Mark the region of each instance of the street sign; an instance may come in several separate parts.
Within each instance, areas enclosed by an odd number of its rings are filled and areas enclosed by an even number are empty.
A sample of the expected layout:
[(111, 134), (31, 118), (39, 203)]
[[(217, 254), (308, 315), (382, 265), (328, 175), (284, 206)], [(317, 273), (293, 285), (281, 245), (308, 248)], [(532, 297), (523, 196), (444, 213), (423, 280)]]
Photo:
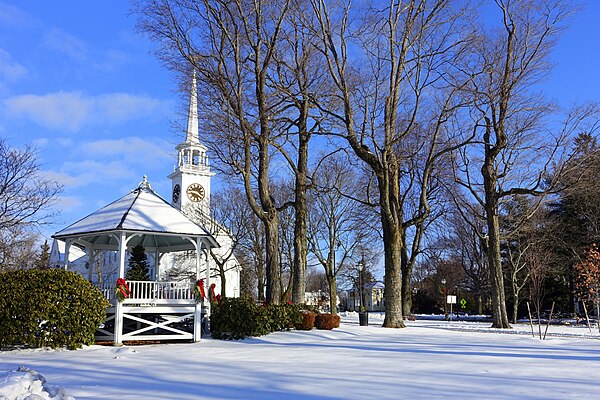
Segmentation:
[(457, 296), (453, 295), (448, 295), (447, 298), (447, 303), (450, 304), (456, 304), (457, 302)]
[(461, 308), (465, 309), (467, 304), (467, 302), (463, 297), (460, 301)]

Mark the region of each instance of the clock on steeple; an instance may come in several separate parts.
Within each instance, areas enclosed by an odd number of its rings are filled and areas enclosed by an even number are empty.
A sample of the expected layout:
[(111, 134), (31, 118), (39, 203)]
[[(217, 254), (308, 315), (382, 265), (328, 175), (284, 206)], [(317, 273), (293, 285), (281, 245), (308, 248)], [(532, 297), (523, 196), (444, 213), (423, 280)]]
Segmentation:
[(175, 184), (173, 188), (172, 197), (172, 201), (174, 204), (178, 204), (180, 195), (181, 193), (181, 188), (179, 184)]
[(205, 195), (205, 191), (202, 185), (195, 183), (188, 185), (187, 191), (186, 191), (189, 199), (194, 202), (198, 202), (203, 200)]

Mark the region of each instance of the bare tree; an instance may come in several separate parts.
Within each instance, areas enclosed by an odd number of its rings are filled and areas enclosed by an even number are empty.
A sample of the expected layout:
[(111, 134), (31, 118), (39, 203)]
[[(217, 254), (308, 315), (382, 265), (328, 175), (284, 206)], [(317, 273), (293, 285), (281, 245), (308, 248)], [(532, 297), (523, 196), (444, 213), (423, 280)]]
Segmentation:
[(269, 83), (273, 88), (275, 95), (279, 97), (282, 104), (282, 114), (278, 120), (278, 126), (285, 134), (286, 141), (278, 147), (286, 160), (294, 176), (294, 197), (286, 205), (294, 208), (293, 248), (294, 252), (292, 278), (292, 302), (303, 303), (306, 289), (307, 245), (307, 221), (308, 213), (307, 192), (310, 184), (309, 167), (309, 144), (314, 134), (319, 132), (322, 116), (321, 108), (326, 106), (322, 98), (327, 91), (322, 90), (327, 81), (323, 77), (325, 73), (322, 58), (314, 45), (318, 38), (307, 27), (314, 26), (308, 0), (297, 0), (292, 2), (288, 16), (282, 27), (280, 45), (274, 55), (276, 66), (269, 76)]
[[(402, 303), (402, 261), (407, 220), (404, 216), (401, 204), (403, 193), (400, 186), (399, 175), (405, 166), (398, 150), (424, 131), (427, 142), (422, 149), (429, 161), (425, 165), (419, 184), (425, 194), (419, 197), (419, 212), (414, 219), (414, 223), (423, 223), (430, 212), (426, 192), (434, 163), (451, 147), (458, 144), (445, 135), (451, 133), (443, 129), (448, 116), (457, 106), (455, 89), (461, 86), (468, 77), (463, 77), (452, 67), (461, 59), (464, 46), (461, 10), (446, 1), (414, 0), (403, 2), (390, 1), (380, 9), (367, 7), (351, 12), (350, 2), (343, 2), (339, 7), (331, 9), (325, 0), (311, 0), (317, 16), (321, 46), (335, 90), (334, 97), (339, 103), (339, 112), (328, 114), (343, 131), (338, 135), (344, 138), (358, 158), (370, 167), (377, 181), (385, 260), (385, 327), (404, 327)], [(413, 247), (418, 249), (421, 242), (417, 239)]]
[[(239, 176), (242, 180), (246, 196), (253, 211), (262, 224), (265, 231), (266, 301), (278, 303), (281, 297), (278, 272), (278, 245), (278, 209), (270, 190), (272, 145), (277, 141), (277, 131), (273, 129), (273, 122), (278, 114), (280, 105), (269, 86), (269, 70), (274, 67), (276, 48), (281, 38), (282, 27), (290, 9), (290, 0), (275, 2), (263, 0), (248, 2), (238, 0), (140, 0), (137, 7), (140, 18), (139, 27), (162, 46), (161, 56), (170, 66), (186, 69), (191, 65), (197, 73), (204, 104), (203, 117), (205, 128), (209, 134), (211, 149), (230, 174)], [(182, 58), (186, 62), (181, 66)]]
[(529, 281), (530, 275), (530, 270), (527, 268), (526, 255), (532, 243), (522, 243), (522, 238), (516, 238), (506, 245), (506, 264), (505, 273), (508, 279), (511, 298), (513, 304), (512, 323), (517, 323), (518, 313), (518, 308), (521, 300), (520, 293), (525, 288)]
[(62, 189), (61, 185), (50, 179), (45, 178), (40, 170), (36, 150), (30, 146), (26, 146), (22, 149), (10, 147), (5, 138), (0, 138), (0, 270), (32, 267), (36, 257), (36, 242), (39, 238), (39, 234), (35, 229), (42, 225), (52, 222), (57, 213), (51, 209)]
[(351, 167), (346, 158), (338, 155), (327, 159), (321, 163), (316, 173), (311, 198), (311, 209), (309, 215), (308, 241), (311, 252), (324, 269), (328, 287), (331, 313), (336, 313), (337, 301), (337, 280), (340, 273), (345, 268), (354, 263), (353, 257), (359, 244), (365, 242), (370, 242), (373, 247), (377, 247), (376, 234), (368, 220), (369, 214), (374, 214), (372, 209), (363, 207), (348, 195), (354, 196), (361, 191), (363, 186), (356, 171), (352, 171)]
[(0, 138), (0, 232), (17, 227), (36, 227), (51, 222), (55, 214), (50, 208), (62, 190), (61, 186), (53, 180), (44, 178), (40, 170), (37, 153), (33, 147), (27, 146), (22, 149), (11, 148), (5, 138)]
[[(483, 220), (472, 215), (464, 214), (464, 209), (461, 214), (460, 208), (455, 208), (449, 214), (447, 218), (446, 224), (442, 225), (443, 232), (438, 236), (441, 238), (436, 250), (439, 253), (448, 253), (455, 259), (459, 261), (467, 278), (465, 282), (465, 289), (471, 293), (477, 302), (477, 308), (478, 314), (483, 314), (484, 305), (489, 297), (490, 288), (489, 281), (489, 270), (486, 253), (486, 241), (481, 239), (477, 233), (482, 230), (485, 225)], [(470, 218), (468, 221), (464, 218)]]
[[(589, 109), (575, 110), (555, 132), (549, 132), (550, 117), (555, 108), (532, 90), (537, 82), (550, 70), (548, 58), (562, 28), (563, 21), (573, 8), (568, 1), (495, 0), (496, 8), (499, 14), (500, 29), (482, 29), (479, 41), (473, 47), (475, 56), (472, 85), (468, 88), (473, 98), (471, 118), (473, 129), (480, 133), (478, 153), (471, 147), (462, 151), (460, 159), (463, 176), (458, 180), (470, 193), (483, 210), (483, 217), (487, 225), (484, 232), (479, 232), (480, 237), (486, 241), (492, 291), (493, 328), (510, 328), (506, 307), (500, 245), (502, 238), (499, 215), (504, 201), (516, 195), (541, 195), (548, 192), (554, 185), (546, 180), (551, 169), (562, 155), (566, 139), (590, 113)], [(553, 176), (559, 176), (561, 172), (555, 172)]]
[(537, 241), (530, 246), (526, 255), (528, 271), (530, 277), (529, 282), (529, 298), (533, 302), (538, 321), (538, 327), (540, 338), (542, 337), (541, 328), (542, 306), (546, 292), (546, 281), (552, 272), (551, 267), (551, 254), (541, 241)]
[(0, 272), (10, 270), (31, 268), (35, 266), (37, 245), (36, 244), (39, 239), (39, 234), (24, 226), (17, 225), (0, 230)]

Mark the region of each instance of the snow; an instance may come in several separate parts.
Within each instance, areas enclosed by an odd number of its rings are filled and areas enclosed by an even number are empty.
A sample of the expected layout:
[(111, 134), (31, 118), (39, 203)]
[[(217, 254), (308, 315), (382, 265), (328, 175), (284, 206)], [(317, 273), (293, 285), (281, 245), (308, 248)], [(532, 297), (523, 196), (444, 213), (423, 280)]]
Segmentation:
[(69, 396), (63, 388), (55, 387), (47, 383), (46, 379), (36, 371), (22, 366), (15, 370), (0, 374), (0, 399), (17, 400), (70, 400), (74, 398)]
[(341, 327), (332, 331), (289, 331), (238, 341), (224, 341), (205, 339), (201, 342), (117, 347), (91, 346), (76, 351), (18, 350), (0, 352), (0, 373), (24, 365), (43, 374), (52, 384), (60, 386), (70, 395), (78, 399), (360, 399), (368, 398), (389, 399), (405, 398), (410, 399), (596, 399), (600, 384), (600, 335), (595, 329), (591, 334), (586, 326), (550, 326), (546, 341), (532, 336), (528, 324), (517, 325), (510, 335), (490, 328), (488, 323), (433, 321), (408, 321), (406, 330), (381, 328), (382, 315), (369, 314), (369, 326), (359, 326), (356, 313), (344, 314)]
[(210, 235), (207, 231), (190, 220), (177, 209), (172, 206), (150, 189), (137, 189), (56, 233), (54, 236), (61, 237), (83, 233), (112, 231), (119, 229), (141, 231), (186, 234), (204, 236)]

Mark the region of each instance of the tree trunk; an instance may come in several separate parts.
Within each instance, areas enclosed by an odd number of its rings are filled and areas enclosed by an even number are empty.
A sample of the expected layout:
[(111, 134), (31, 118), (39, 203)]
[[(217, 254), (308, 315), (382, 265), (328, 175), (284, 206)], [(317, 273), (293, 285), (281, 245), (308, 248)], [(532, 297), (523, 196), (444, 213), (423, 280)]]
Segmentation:
[(518, 307), (519, 303), (518, 298), (518, 294), (514, 293), (513, 294), (513, 308), (512, 323), (515, 324), (517, 323), (518, 313)]
[(402, 308), (403, 316), (407, 316), (411, 315), (412, 311), (412, 288), (411, 284), (412, 272), (412, 266), (408, 260), (408, 255), (404, 246), (402, 251), (401, 258), (402, 289)]
[(279, 304), (281, 296), (281, 288), (279, 278), (278, 247), (279, 243), (278, 238), (278, 219), (275, 213), (275, 217), (264, 222), (265, 227), (266, 269), (267, 282), (266, 283), (266, 296), (265, 300), (270, 304), (271, 303)]
[(383, 327), (394, 328), (405, 328), (402, 311), (402, 291), (401, 268), (401, 247), (402, 249), (401, 237), (396, 226), (393, 225), (393, 221), (388, 221), (382, 211), (382, 222), (384, 242), (385, 275), (384, 279), (385, 289), (384, 295), (385, 307), (385, 317)]
[(292, 301), (296, 304), (301, 304), (305, 302), (306, 282), (307, 246), (307, 197), (308, 151), (308, 146), (310, 135), (306, 130), (307, 103), (305, 100), (299, 123), (299, 141), (298, 156), (295, 186), (295, 214), (294, 237), (294, 252), (292, 294)]
[(329, 288), (330, 310), (330, 314), (337, 314), (337, 293), (336, 280), (335, 276), (333, 276), (329, 274), (326, 274)]
[(495, 196), (491, 194), (492, 199), (488, 199), (488, 186), (490, 186), (490, 179), (484, 179), (484, 185), (486, 189), (486, 205), (485, 209), (486, 213), (488, 230), (488, 239), (487, 254), (490, 271), (490, 278), (492, 301), (492, 313), (493, 323), (492, 327), (497, 328), (511, 328), (508, 318), (506, 307), (502, 266), (501, 262), (500, 247), (499, 216), (498, 218), (497, 207), (493, 199)]
[(265, 300), (265, 264), (263, 247), (261, 240), (265, 238), (262, 236), (264, 231), (260, 229), (259, 223), (253, 226), (253, 230), (255, 239), (253, 243), (254, 258), (255, 264), (255, 270), (257, 281), (257, 294), (258, 300), (263, 301)]
[(223, 267), (221, 267), (220, 266), (219, 271), (221, 282), (221, 297), (224, 298), (226, 297), (226, 276), (225, 271)]

